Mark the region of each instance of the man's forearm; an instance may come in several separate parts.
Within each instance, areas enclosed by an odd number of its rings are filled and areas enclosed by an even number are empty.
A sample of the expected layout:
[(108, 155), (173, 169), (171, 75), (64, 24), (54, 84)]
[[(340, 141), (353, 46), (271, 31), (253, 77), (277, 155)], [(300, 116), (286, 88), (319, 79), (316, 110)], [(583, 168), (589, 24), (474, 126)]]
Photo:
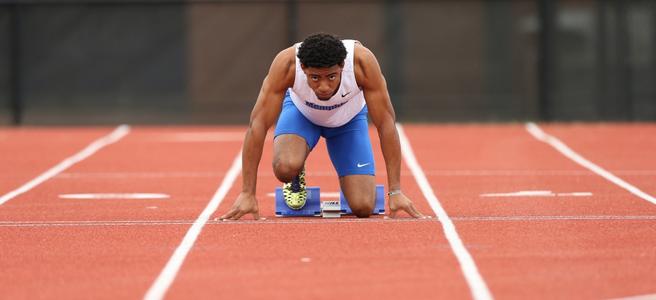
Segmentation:
[(398, 190), (401, 188), (400, 179), (401, 155), (400, 141), (394, 121), (389, 121), (382, 123), (378, 129), (379, 138), (381, 143), (381, 149), (385, 160), (388, 182), (388, 188), (390, 191), (394, 190)]
[(252, 123), (247, 132), (245, 137), (242, 152), (243, 150), (242, 159), (242, 192), (255, 194), (256, 190), (257, 172), (258, 167), (262, 154), (264, 141), (267, 133), (267, 129), (256, 123)]

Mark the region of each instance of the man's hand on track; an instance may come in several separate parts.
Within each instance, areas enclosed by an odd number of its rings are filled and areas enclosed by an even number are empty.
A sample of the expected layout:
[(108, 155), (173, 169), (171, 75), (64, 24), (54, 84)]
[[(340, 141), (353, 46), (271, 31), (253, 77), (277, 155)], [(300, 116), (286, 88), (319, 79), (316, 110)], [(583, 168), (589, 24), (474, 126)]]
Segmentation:
[(257, 201), (254, 194), (250, 194), (244, 193), (240, 193), (240, 194), (229, 211), (218, 219), (223, 220), (238, 220), (243, 216), (250, 213), (253, 214), (254, 220), (260, 220)]
[(389, 196), (389, 200), (388, 204), (389, 204), (390, 212), (389, 217), (394, 218), (399, 210), (403, 210), (411, 216), (415, 218), (428, 218), (417, 210), (414, 205), (413, 202), (402, 193), (400, 193)]

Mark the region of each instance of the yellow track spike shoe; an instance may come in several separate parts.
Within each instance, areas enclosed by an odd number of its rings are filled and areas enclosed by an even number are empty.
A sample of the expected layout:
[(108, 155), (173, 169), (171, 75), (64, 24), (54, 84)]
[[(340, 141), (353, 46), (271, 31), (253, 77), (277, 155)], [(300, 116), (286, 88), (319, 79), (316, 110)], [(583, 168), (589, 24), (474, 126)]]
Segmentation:
[(300, 210), (305, 206), (307, 198), (307, 193), (305, 181), (305, 173), (304, 168), (299, 175), (295, 177), (292, 181), (283, 185), (283, 194), (285, 201), (286, 205), (290, 208), (294, 210)]

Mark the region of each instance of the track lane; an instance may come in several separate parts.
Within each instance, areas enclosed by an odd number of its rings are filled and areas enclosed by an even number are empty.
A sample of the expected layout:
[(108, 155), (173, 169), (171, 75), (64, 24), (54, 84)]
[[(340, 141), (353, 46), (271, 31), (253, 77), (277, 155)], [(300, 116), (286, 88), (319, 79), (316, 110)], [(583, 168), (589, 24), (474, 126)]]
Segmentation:
[[(238, 153), (241, 143), (237, 141), (215, 142), (195, 142), (163, 141), (155, 138), (167, 133), (174, 134), (184, 131), (233, 131), (243, 134), (243, 128), (145, 128), (135, 128), (129, 136), (69, 170), (70, 174), (77, 174), (77, 178), (53, 178), (0, 208), (0, 219), (13, 222), (30, 221), (50, 222), (63, 221), (80, 222), (85, 221), (156, 220), (187, 220), (195, 218), (205, 206), (222, 178), (218, 176), (183, 178), (130, 177), (131, 174), (179, 172), (204, 173), (226, 170), (231, 162), (226, 157)], [(148, 288), (181, 240), (190, 225), (185, 223), (156, 226), (80, 226), (0, 227), (0, 238), (3, 242), (0, 249), (3, 258), (0, 265), (3, 271), (0, 277), (0, 294), (13, 298), (32, 298), (44, 295), (55, 298), (74, 298), (92, 294), (96, 298), (140, 298)], [(171, 195), (171, 199), (145, 200), (122, 199), (114, 200), (82, 200), (60, 199), (59, 194), (89, 192), (159, 192)], [(82, 174), (97, 174), (104, 172), (118, 172), (124, 175), (118, 178), (86, 177)]]
[[(458, 220), (459, 218), (484, 217), (541, 216), (576, 216), (655, 215), (656, 207), (588, 171), (565, 158), (548, 146), (535, 140), (525, 132), (523, 125), (491, 126), (419, 126), (406, 126), (407, 133), (420, 163), (424, 168), (436, 171), (429, 179), (444, 207), (452, 217), (465, 243), (481, 246), (477, 248), (469, 248), (494, 296), (501, 298), (608, 298), (653, 293), (652, 283), (656, 277), (648, 270), (656, 264), (656, 239), (652, 238), (656, 229), (656, 222), (652, 220), (635, 221), (589, 220), (516, 220), (508, 219), (497, 221)], [(550, 190), (556, 192), (593, 192), (593, 197), (511, 197), (483, 198), (480, 194), (523, 191)], [(466, 169), (473, 173), (488, 173), (492, 175), (444, 175)], [(493, 175), (510, 170), (518, 175)]]
[(542, 129), (558, 138), (579, 154), (652, 196), (656, 196), (656, 124), (644, 123), (626, 124), (618, 123), (602, 123), (588, 125), (578, 124), (560, 125), (562, 124), (540, 125)]
[[(172, 299), (195, 297), (232, 298), (248, 299), (261, 298), (278, 299), (301, 298), (326, 299), (361, 299), (365, 298), (386, 299), (410, 298), (414, 299), (467, 298), (470, 293), (452, 251), (442, 233), (441, 225), (435, 221), (385, 222), (336, 222), (314, 219), (301, 223), (292, 223), (295, 218), (274, 218), (274, 200), (266, 195), (280, 184), (271, 174), (271, 143), (267, 143), (259, 170), (258, 193), (261, 214), (269, 219), (264, 223), (255, 223), (250, 221), (224, 222), (220, 225), (206, 227), (189, 256), (167, 296)], [(320, 185), (323, 191), (338, 192), (338, 182), (322, 141), (311, 155), (306, 166), (308, 185)], [(431, 211), (409, 172), (405, 171), (402, 179), (404, 188), (422, 212), (431, 215)], [(385, 184), (384, 165), (376, 137), (372, 137), (376, 158), (377, 182)], [(227, 210), (236, 197), (241, 183), (237, 183), (215, 215), (219, 216)]]
[(36, 127), (0, 127), (0, 167), (0, 196), (5, 194), (17, 188), (81, 150), (93, 141), (111, 132), (113, 128), (109, 127), (103, 128), (70, 128), (50, 127), (46, 128)]
[[(481, 270), (494, 295), (500, 298), (607, 298), (653, 294), (654, 244), (654, 207), (563, 158), (556, 152), (521, 132), (523, 126), (406, 126), (413, 147), (435, 190)], [(226, 166), (240, 148), (241, 142), (211, 143), (188, 141), (189, 145), (161, 141), (161, 128), (140, 128), (138, 139), (118, 143), (45, 184), (18, 201), (0, 207), (0, 220), (52, 222), (68, 220), (80, 224), (89, 218), (100, 221), (134, 220), (161, 221), (165, 224), (118, 226), (113, 225), (0, 228), (2, 267), (0, 294), (15, 298), (49, 296), (68, 297), (93, 294), (100, 298), (141, 297), (220, 182)], [(260, 170), (259, 201), (262, 212), (270, 218), (266, 223), (209, 223), (170, 291), (170, 298), (208, 297), (275, 298), (393, 298), (467, 298), (469, 292), (437, 221), (336, 223), (324, 222), (296, 224), (273, 218), (273, 200), (265, 194), (278, 184), (270, 171), (270, 149), (266, 150)], [(85, 189), (104, 193), (108, 186), (127, 193), (149, 189), (170, 191), (171, 200), (104, 201), (61, 200), (55, 197), (61, 193), (73, 193)], [(308, 166), (309, 185), (319, 182), (325, 191), (336, 191), (338, 186), (326, 153), (313, 153)], [(560, 192), (592, 190), (593, 197), (566, 197), (480, 198), (481, 193), (544, 189)], [(403, 170), (404, 189), (424, 213), (431, 212), (408, 170)], [(618, 169), (629, 175), (641, 170), (639, 177), (646, 177), (653, 169), (631, 166)], [(233, 188), (217, 213), (224, 212), (237, 195)], [(384, 184), (384, 165), (377, 154), (378, 182)], [(184, 131), (214, 130), (218, 128), (188, 128)], [(647, 217), (642, 219), (611, 219), (624, 216)], [(298, 284), (321, 288), (301, 289)], [(163, 130), (178, 134), (180, 128)], [(189, 222), (167, 224), (166, 220)], [(375, 291), (361, 289), (371, 284)], [(529, 217), (548, 216), (541, 221)], [(326, 286), (342, 289), (320, 289)]]

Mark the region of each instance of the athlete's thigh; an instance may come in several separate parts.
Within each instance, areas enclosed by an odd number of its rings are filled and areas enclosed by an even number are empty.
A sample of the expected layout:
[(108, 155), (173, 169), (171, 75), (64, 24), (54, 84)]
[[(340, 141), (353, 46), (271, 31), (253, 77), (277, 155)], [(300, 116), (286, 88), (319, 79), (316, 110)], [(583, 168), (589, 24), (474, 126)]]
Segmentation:
[(317, 143), (320, 136), (320, 128), (316, 125), (312, 123), (303, 116), (290, 99), (287, 93), (283, 103), (283, 107), (274, 132), (274, 160), (282, 158), (295, 158), (304, 160)]
[(330, 157), (333, 164), (339, 176), (342, 177), (350, 175), (375, 175), (375, 165), (371, 143), (368, 131), (368, 124), (366, 118), (356, 118), (343, 126), (338, 128), (325, 129), (324, 134)]

